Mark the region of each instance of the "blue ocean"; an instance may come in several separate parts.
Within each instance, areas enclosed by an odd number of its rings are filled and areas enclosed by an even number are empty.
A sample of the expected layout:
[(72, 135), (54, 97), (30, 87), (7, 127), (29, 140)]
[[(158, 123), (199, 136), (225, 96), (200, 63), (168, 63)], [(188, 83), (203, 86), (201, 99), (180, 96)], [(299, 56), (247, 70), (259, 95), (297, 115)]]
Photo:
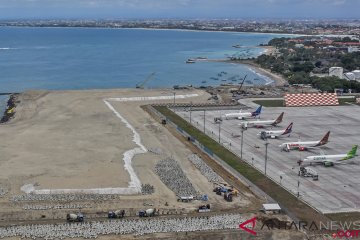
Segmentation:
[(205, 57), (209, 59), (223, 59), (229, 56), (248, 57), (254, 57), (262, 53), (264, 49), (256, 47), (259, 43), (266, 43), (271, 39), (280, 35), (270, 34), (215, 32), (168, 30), (124, 29), (74, 28), (41, 28), (1, 27), (0, 32), (0, 92), (19, 92), (29, 89), (48, 89), (52, 90), (85, 89), (132, 88), (146, 79), (151, 73), (155, 72), (151, 79), (145, 84), (145, 88), (171, 87), (175, 85), (189, 85), (198, 86), (219, 85), (223, 83), (236, 83), (247, 74), (247, 80), (245, 84), (264, 84), (270, 79), (265, 79), (242, 65), (217, 62), (198, 61), (192, 64), (184, 63), (189, 58)]

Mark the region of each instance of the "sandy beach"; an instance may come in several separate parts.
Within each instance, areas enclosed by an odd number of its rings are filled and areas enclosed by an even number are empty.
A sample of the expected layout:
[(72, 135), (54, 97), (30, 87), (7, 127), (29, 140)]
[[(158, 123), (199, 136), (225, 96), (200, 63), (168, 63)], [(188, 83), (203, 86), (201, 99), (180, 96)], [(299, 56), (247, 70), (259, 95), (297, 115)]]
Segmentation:
[(240, 61), (232, 61), (232, 62), (246, 65), (250, 68), (252, 69), (259, 74), (269, 78), (272, 80), (274, 80), (274, 85), (277, 86), (282, 86), (288, 83), (286, 79), (282, 76), (278, 74), (274, 73), (269, 70), (265, 69), (261, 67), (257, 64), (251, 61), (247, 60), (244, 60)]

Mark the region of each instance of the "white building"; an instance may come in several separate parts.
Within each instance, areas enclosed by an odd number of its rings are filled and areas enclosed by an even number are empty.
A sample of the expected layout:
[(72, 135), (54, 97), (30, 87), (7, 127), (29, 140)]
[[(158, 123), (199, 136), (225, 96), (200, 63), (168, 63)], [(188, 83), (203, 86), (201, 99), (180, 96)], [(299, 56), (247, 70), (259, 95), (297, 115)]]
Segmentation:
[(350, 53), (355, 52), (359, 52), (360, 51), (360, 47), (356, 46), (351, 46), (349, 47), (348, 48), (348, 52)]
[(351, 72), (355, 75), (355, 80), (360, 80), (360, 70), (355, 70)]
[(343, 68), (341, 67), (333, 67), (329, 68), (329, 76), (335, 76), (339, 78), (343, 78)]
[(351, 72), (346, 73), (344, 75), (346, 80), (355, 80), (355, 74)]

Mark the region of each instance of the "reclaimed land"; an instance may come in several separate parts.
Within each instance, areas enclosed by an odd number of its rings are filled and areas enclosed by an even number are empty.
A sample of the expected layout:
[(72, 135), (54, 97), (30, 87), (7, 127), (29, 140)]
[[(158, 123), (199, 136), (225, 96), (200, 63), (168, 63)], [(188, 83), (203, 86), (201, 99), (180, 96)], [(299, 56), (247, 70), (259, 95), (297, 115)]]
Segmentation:
[(314, 221), (323, 221), (321, 222), (329, 221), (330, 217), (332, 220), (343, 219), (344, 215), (343, 214), (329, 215), (326, 216), (316, 211), (312, 208), (295, 197), (263, 174), (252, 167), (228, 150), (220, 145), (215, 141), (188, 123), (180, 117), (164, 106), (154, 106), (154, 108), (165, 116), (171, 121), (195, 138), (238, 172), (249, 180), (288, 210), (300, 220), (309, 222)]

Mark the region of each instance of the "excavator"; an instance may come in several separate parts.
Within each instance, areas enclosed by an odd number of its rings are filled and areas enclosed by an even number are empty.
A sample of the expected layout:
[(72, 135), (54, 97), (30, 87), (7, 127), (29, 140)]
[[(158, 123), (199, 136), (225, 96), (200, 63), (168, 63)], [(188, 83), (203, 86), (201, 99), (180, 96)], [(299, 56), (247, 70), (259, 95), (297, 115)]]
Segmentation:
[(143, 89), (144, 89), (145, 84), (149, 81), (155, 76), (156, 72), (154, 72), (149, 75), (148, 76), (145, 80), (137, 84), (136, 83), (136, 88)]

